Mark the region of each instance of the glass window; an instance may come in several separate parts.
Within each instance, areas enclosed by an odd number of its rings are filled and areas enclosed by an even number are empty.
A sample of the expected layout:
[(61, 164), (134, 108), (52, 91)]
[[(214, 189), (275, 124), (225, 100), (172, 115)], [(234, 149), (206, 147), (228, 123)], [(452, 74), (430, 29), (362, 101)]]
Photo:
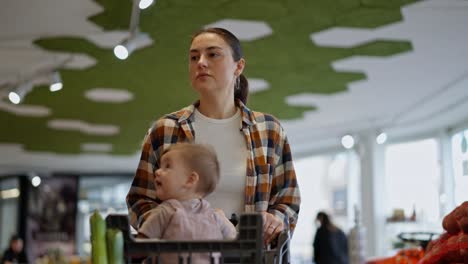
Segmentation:
[(300, 215), (293, 238), (291, 242), (291, 251), (292, 263), (311, 263), (313, 254), (312, 246), (316, 231), (315, 218), (319, 211), (325, 211), (330, 214), (334, 223), (346, 232), (349, 229), (351, 221), (348, 217), (352, 205), (357, 199), (358, 191), (351, 188), (349, 183), (352, 181), (356, 182), (358, 173), (358, 159), (354, 152), (345, 152), (336, 154), (306, 157), (301, 159), (296, 159), (295, 164), (296, 173), (300, 187), (302, 201)]
[(456, 134), (452, 138), (452, 154), (453, 164), (454, 186), (454, 201), (456, 206), (457, 206), (465, 201), (468, 201), (468, 152), (468, 142), (468, 129)]
[(438, 145), (436, 139), (425, 139), (427, 140), (390, 145), (386, 148), (385, 159), (385, 169), (386, 195), (387, 212), (389, 216), (393, 215), (394, 210), (403, 209), (405, 217), (410, 217), (415, 209), (417, 218), (423, 221), (439, 222), (439, 190), (441, 169), (440, 167), (438, 151)]
[(441, 170), (439, 160), (439, 148), (437, 139), (429, 139), (398, 144), (388, 145), (385, 151), (385, 191), (387, 222), (385, 230), (386, 234), (381, 238), (385, 240), (386, 254), (393, 256), (398, 248), (405, 246), (397, 237), (400, 233), (407, 232), (429, 232), (442, 233), (440, 214), (439, 199), (439, 191), (441, 175)]
[(19, 181), (17, 177), (6, 178), (0, 180), (0, 251), (0, 255), (8, 246), (9, 240), (11, 235), (18, 232), (17, 219), (18, 221), (18, 211), (20, 191), (19, 190)]

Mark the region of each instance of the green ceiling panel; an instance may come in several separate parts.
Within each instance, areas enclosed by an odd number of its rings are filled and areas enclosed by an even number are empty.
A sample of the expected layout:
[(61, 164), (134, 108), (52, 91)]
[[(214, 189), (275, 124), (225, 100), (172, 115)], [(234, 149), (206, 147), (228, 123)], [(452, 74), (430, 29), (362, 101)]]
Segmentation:
[(371, 56), (378, 56), (382, 57), (389, 56), (404, 52), (411, 50), (411, 43), (402, 41), (376, 41), (367, 43), (352, 49), (355, 54)]
[[(44, 118), (21, 117), (0, 111), (0, 122), (9, 124), (9, 129), (0, 131), (0, 142), (21, 143), (29, 151), (52, 151), (58, 153), (80, 153), (80, 144), (88, 142), (113, 144), (112, 154), (131, 154), (138, 150), (146, 130), (155, 119), (164, 114), (178, 109), (192, 102), (197, 96), (189, 86), (187, 53), (191, 33), (205, 25), (225, 18), (264, 21), (273, 29), (273, 35), (249, 42), (242, 42), (247, 63), (245, 72), (247, 77), (264, 79), (270, 83), (270, 89), (251, 95), (248, 104), (252, 109), (268, 112), (282, 119), (300, 118), (304, 111), (314, 110), (314, 107), (293, 107), (285, 103), (285, 97), (301, 93), (313, 93), (328, 94), (346, 91), (349, 82), (365, 79), (365, 74), (360, 72), (337, 72), (332, 69), (331, 62), (357, 55), (385, 57), (411, 50), (411, 43), (403, 41), (377, 40), (352, 48), (319, 47), (310, 41), (310, 34), (335, 26), (373, 28), (401, 20), (400, 6), (414, 1), (401, 1), (295, 0), (256, 0), (219, 1), (203, 0), (192, 1), (178, 0), (159, 0), (154, 6), (142, 11), (140, 23), (141, 31), (149, 33), (154, 42), (153, 46), (134, 52), (125, 62), (115, 58), (111, 49), (103, 49), (86, 40), (66, 37), (36, 40), (37, 45), (52, 51), (83, 53), (96, 59), (98, 64), (85, 70), (61, 70), (64, 89), (56, 93), (50, 93), (46, 87), (37, 87), (25, 100), (24, 104), (43, 105), (52, 109), (52, 115)], [(131, 10), (131, 1), (98, 0), (105, 10), (89, 19), (107, 30), (120, 30), (128, 28)], [(98, 136), (69, 131), (60, 131), (47, 128), (47, 122), (52, 119), (77, 119), (93, 124), (108, 124), (120, 127), (120, 133), (114, 136)], [(134, 96), (133, 100), (123, 103), (96, 103), (85, 98), (83, 93), (92, 88), (128, 89)]]

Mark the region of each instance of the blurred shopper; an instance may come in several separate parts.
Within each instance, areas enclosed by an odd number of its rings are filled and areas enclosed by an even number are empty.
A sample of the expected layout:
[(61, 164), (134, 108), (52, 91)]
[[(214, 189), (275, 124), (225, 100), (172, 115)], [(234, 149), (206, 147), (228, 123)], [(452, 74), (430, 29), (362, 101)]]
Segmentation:
[(329, 216), (324, 212), (318, 212), (316, 219), (320, 225), (317, 229), (313, 245), (314, 251), (314, 259), (315, 263), (320, 264), (348, 264), (348, 247), (347, 238), (343, 231), (334, 225), (331, 221)]
[(2, 259), (0, 263), (3, 264), (8, 264), (25, 263), (29, 263), (25, 252), (24, 251), (23, 245), (23, 241), (19, 236), (15, 235), (13, 235), (10, 240), (9, 248), (4, 252)]

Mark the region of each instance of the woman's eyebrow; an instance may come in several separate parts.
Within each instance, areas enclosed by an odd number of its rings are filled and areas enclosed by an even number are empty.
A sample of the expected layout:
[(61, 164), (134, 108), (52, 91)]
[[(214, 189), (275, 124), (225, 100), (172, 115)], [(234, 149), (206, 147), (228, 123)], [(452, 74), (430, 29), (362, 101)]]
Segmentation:
[[(217, 46), (211, 46), (204, 49), (207, 50), (211, 50), (218, 49), (222, 49), (221, 47)], [(191, 49), (190, 52), (193, 53), (198, 52), (196, 53), (200, 52), (199, 49)]]

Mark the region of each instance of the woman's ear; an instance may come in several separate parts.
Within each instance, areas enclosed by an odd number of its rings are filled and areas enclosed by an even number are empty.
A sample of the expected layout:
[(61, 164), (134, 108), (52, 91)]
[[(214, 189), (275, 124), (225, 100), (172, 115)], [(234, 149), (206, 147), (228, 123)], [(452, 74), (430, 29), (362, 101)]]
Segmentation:
[(236, 69), (235, 73), (236, 77), (239, 77), (242, 73), (245, 66), (245, 61), (242, 57), (237, 63)]

